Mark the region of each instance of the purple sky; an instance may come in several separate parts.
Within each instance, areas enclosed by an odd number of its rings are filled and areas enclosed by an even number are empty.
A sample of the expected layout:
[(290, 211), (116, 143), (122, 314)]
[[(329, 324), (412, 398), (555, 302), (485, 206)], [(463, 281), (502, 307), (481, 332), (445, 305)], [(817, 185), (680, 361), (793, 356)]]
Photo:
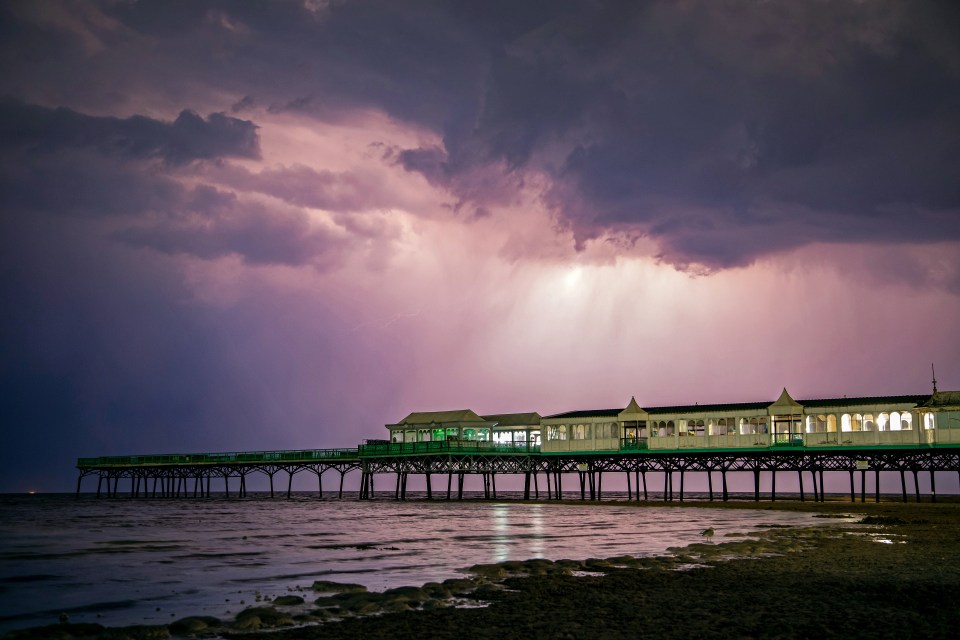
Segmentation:
[(928, 393), (932, 361), (942, 388), (960, 389), (960, 13), (956, 2), (491, 2), (302, 1), (298, 2), (6, 2), (0, 5), (0, 355), (3, 439), (0, 491), (71, 490), (77, 455), (352, 446), (414, 410), (471, 408), (481, 413), (623, 407), (633, 394), (642, 405), (774, 400), (785, 385), (796, 398)]

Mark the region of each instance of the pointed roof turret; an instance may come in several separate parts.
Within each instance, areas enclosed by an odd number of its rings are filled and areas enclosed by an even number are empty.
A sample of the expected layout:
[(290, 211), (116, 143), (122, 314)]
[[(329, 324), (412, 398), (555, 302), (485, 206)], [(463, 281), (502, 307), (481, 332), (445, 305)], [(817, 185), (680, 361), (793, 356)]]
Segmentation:
[(640, 407), (632, 395), (630, 402), (618, 415), (618, 420), (622, 422), (625, 421), (635, 421), (646, 420), (648, 417), (648, 413)]
[(803, 406), (793, 399), (784, 387), (778, 399), (767, 408), (770, 415), (789, 415), (803, 413)]
[(928, 400), (918, 405), (919, 406), (925, 408), (938, 409), (943, 410), (960, 408), (960, 391), (935, 391)]

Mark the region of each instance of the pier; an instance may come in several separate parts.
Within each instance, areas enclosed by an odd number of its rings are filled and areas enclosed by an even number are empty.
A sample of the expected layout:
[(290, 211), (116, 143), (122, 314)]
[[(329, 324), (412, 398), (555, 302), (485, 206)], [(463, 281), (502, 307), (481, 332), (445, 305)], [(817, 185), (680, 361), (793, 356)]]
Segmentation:
[[(305, 472), (316, 475), (319, 497), (324, 498), (323, 476), (330, 471), (338, 477), (336, 496), (342, 498), (345, 475), (359, 472), (361, 501), (377, 497), (376, 478), (388, 475), (393, 482), (379, 493), (406, 500), (409, 476), (424, 476), (427, 498), (463, 499), (465, 477), (479, 475), (485, 499), (497, 499), (497, 476), (523, 477), (523, 499), (562, 499), (572, 491), (584, 500), (602, 500), (604, 478), (624, 477), (629, 500), (649, 500), (649, 480), (659, 478), (663, 501), (684, 500), (690, 475), (706, 476), (708, 500), (729, 500), (729, 474), (751, 474), (754, 500), (777, 499), (777, 478), (787, 474), (797, 478), (800, 500), (824, 501), (827, 474), (843, 476), (851, 500), (880, 500), (881, 475), (897, 474), (903, 500), (921, 500), (921, 475), (928, 475), (930, 500), (936, 501), (936, 473), (956, 473), (960, 482), (960, 392), (939, 392), (934, 381), (933, 394), (794, 400), (784, 388), (777, 401), (642, 408), (633, 397), (625, 408), (568, 412), (544, 417), (535, 412), (482, 416), (470, 410), (411, 413), (399, 422), (385, 425), (389, 439), (366, 441), (357, 448), (79, 458), (78, 497), (84, 477), (97, 477), (97, 496), (118, 497), (121, 479), (132, 498), (210, 498), (211, 484), (223, 482), (224, 495), (231, 497), (230, 481), (236, 479), (235, 496), (247, 496), (246, 478), (253, 473), (268, 477), (271, 498), (275, 496), (274, 477), (287, 479), (286, 496), (291, 496), (294, 475)], [(769, 478), (769, 492), (761, 493), (761, 477)]]
[[(810, 451), (801, 446), (747, 451), (664, 451), (580, 452), (573, 454), (548, 454), (527, 446), (507, 446), (478, 442), (368, 443), (353, 449), (342, 449), (146, 456), (118, 456), (78, 459), (78, 496), (85, 476), (97, 477), (97, 496), (143, 498), (210, 498), (212, 483), (221, 486), (226, 497), (247, 497), (246, 478), (254, 473), (268, 477), (271, 497), (275, 496), (274, 478), (279, 473), (286, 481), (286, 497), (291, 497), (293, 476), (304, 471), (317, 476), (317, 497), (324, 498), (323, 475), (331, 471), (335, 477), (335, 488), (330, 494), (342, 499), (344, 478), (350, 472), (360, 472), (360, 500), (376, 498), (375, 478), (384, 480), (379, 496), (406, 500), (408, 479), (411, 475), (424, 477), (427, 499), (463, 499), (465, 476), (480, 476), (484, 499), (497, 499), (497, 477), (511, 476), (523, 478), (523, 499), (561, 499), (572, 491), (584, 500), (602, 500), (604, 479), (619, 477), (626, 479), (628, 500), (649, 500), (651, 480), (659, 480), (663, 501), (685, 500), (687, 482), (694, 473), (706, 477), (708, 500), (729, 500), (728, 475), (749, 473), (753, 478), (754, 500), (777, 499), (776, 479), (790, 473), (798, 479), (800, 500), (824, 501), (827, 474), (843, 476), (852, 501), (880, 500), (880, 474), (894, 474), (899, 477), (902, 499), (921, 501), (921, 474), (929, 475), (929, 500), (936, 501), (936, 472), (955, 472), (960, 481), (960, 445)], [(761, 492), (761, 477), (769, 478), (770, 492)]]
[(87, 476), (97, 476), (97, 496), (118, 497), (121, 478), (128, 481), (130, 497), (137, 498), (211, 497), (211, 481), (222, 478), (225, 495), (230, 498), (230, 478), (239, 480), (234, 493), (241, 498), (247, 496), (246, 477), (254, 472), (269, 477), (270, 496), (275, 497), (274, 476), (282, 471), (287, 477), (287, 497), (291, 496), (293, 476), (303, 471), (317, 475), (319, 497), (323, 498), (323, 475), (330, 470), (339, 475), (337, 493), (342, 499), (344, 475), (361, 467), (356, 448), (342, 449), (297, 450), (191, 454), (174, 454), (127, 456), (109, 456), (78, 459), (77, 466), (80, 472), (77, 484), (77, 495), (80, 494), (82, 480)]

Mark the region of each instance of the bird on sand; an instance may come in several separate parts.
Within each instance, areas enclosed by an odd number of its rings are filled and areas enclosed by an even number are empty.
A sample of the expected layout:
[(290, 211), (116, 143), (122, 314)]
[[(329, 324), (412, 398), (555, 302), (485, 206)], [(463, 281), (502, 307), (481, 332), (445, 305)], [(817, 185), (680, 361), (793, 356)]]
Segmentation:
[(712, 536), (713, 537), (715, 532), (713, 528), (712, 527), (706, 529), (701, 532), (701, 535), (705, 537), (709, 540), (712, 540)]

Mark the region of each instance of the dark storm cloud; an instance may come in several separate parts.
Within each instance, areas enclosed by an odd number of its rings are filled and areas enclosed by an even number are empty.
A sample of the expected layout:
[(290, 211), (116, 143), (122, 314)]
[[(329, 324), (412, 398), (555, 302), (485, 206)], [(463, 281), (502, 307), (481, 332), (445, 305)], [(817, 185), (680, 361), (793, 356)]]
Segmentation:
[[(448, 152), (451, 158), (483, 157), (476, 148), (515, 167), (547, 170), (556, 180), (549, 200), (581, 239), (617, 229), (651, 236), (661, 244), (665, 260), (681, 264), (696, 262), (715, 267), (744, 264), (761, 255), (816, 241), (925, 241), (960, 238), (960, 192), (956, 179), (960, 149), (960, 59), (956, 47), (933, 48), (960, 27), (955, 13), (922, 9), (931, 15), (902, 15), (890, 6), (834, 4), (799, 7), (782, 3), (699, 4), (696, 11), (656, 2), (627, 16), (609, 4), (575, 20), (560, 18), (506, 46), (500, 63), (492, 65), (486, 104), (473, 133)], [(751, 9), (731, 16), (730, 6)], [(438, 174), (435, 165), (424, 166), (429, 176)]]
[(146, 247), (168, 254), (183, 254), (208, 259), (237, 255), (249, 264), (277, 264), (297, 266), (307, 264), (318, 266), (331, 264), (333, 255), (345, 247), (346, 242), (327, 231), (311, 226), (309, 219), (302, 211), (270, 210), (258, 204), (242, 204), (235, 198), (207, 187), (192, 193), (189, 205), (196, 214), (167, 217), (157, 223), (129, 228), (116, 233), (114, 237), (133, 246)]
[[(170, 43), (168, 62), (194, 60), (182, 77), (162, 76), (165, 83), (207, 83), (235, 93), (235, 110), (261, 105), (330, 120), (345, 119), (357, 107), (372, 107), (443, 133), (443, 147), (400, 150), (395, 160), (478, 207), (507, 200), (529, 170), (553, 178), (547, 200), (580, 241), (611, 232), (657, 240), (666, 261), (717, 268), (745, 264), (759, 256), (814, 242), (921, 242), (959, 238), (960, 74), (960, 11), (953, 3), (845, 2), (817, 3), (745, 2), (552, 3), (456, 3), (332, 2), (315, 12), (300, 4), (162, 8), (127, 4), (104, 8), (111, 18), (124, 26), (132, 61), (138, 59), (137, 38)], [(121, 65), (112, 71), (128, 78), (133, 73)], [(218, 56), (201, 55), (213, 46)]]
[(173, 165), (181, 165), (192, 161), (225, 157), (258, 158), (260, 153), (256, 126), (251, 122), (213, 112), (206, 119), (186, 109), (171, 123), (142, 116), (123, 118), (90, 116), (65, 108), (52, 109), (11, 100), (0, 101), (0, 144), (6, 148), (17, 148), (27, 153), (52, 153), (71, 148), (92, 148), (103, 154), (133, 159), (158, 158)]
[(83, 152), (72, 151), (40, 156), (4, 151), (0, 156), (0, 191), (9, 215), (25, 215), (29, 212), (41, 212), (57, 216), (66, 215), (92, 217), (137, 215), (149, 212), (173, 212), (179, 209), (188, 193), (182, 185), (166, 176), (145, 170), (142, 166)]
[[(7, 93), (36, 91), (29, 78), (46, 73), (45, 101), (73, 99), (88, 103), (136, 96), (162, 84), (171, 96), (207, 89), (232, 96), (222, 107), (250, 113), (255, 106), (340, 121), (357, 109), (372, 107), (443, 134), (443, 147), (400, 150), (394, 159), (457, 195), (459, 207), (507, 202), (529, 171), (552, 178), (546, 200), (579, 242), (611, 232), (656, 240), (666, 261), (717, 268), (746, 264), (759, 256), (814, 242), (912, 242), (960, 238), (960, 160), (960, 7), (950, 2), (645, 2), (403, 3), (359, 0), (354, 2), (245, 4), (197, 3), (98, 4), (100, 17), (66, 27), (21, 10), (13, 13), (3, 60), (23, 59), (22, 51), (46, 62), (8, 66)], [(63, 32), (43, 57), (35, 40), (57, 27)], [(92, 60), (77, 53), (99, 47), (114, 54)], [(173, 159), (191, 155), (178, 146), (168, 151)], [(106, 77), (113, 81), (109, 96), (101, 92)]]
[(185, 187), (172, 171), (192, 162), (234, 157), (255, 158), (259, 156), (259, 142), (255, 126), (251, 123), (214, 113), (205, 119), (186, 109), (173, 123), (140, 116), (127, 118), (97, 117), (64, 108), (52, 109), (11, 100), (0, 101), (0, 192), (10, 213), (30, 211), (61, 215), (105, 216), (133, 216), (149, 213), (176, 215), (216, 204), (197, 195), (207, 192)]
[[(232, 157), (259, 158), (259, 143), (255, 124), (214, 113), (206, 119), (185, 110), (173, 123), (140, 116), (125, 118), (95, 117), (67, 109), (51, 109), (12, 101), (0, 102), (0, 190), (11, 218), (28, 212), (89, 217), (112, 216), (129, 226), (111, 234), (113, 238), (132, 246), (211, 259), (235, 254), (250, 264), (328, 265), (343, 242), (326, 232), (313, 228), (303, 211), (266, 207), (210, 185), (188, 186), (182, 182), (184, 164)], [(279, 191), (292, 180), (310, 179), (292, 170), (292, 178), (277, 170), (254, 176), (242, 169), (222, 166), (212, 172), (250, 178), (244, 190)], [(322, 184), (332, 187), (330, 178), (313, 183), (313, 193), (319, 193)], [(200, 167), (192, 166), (191, 176), (202, 175)]]

